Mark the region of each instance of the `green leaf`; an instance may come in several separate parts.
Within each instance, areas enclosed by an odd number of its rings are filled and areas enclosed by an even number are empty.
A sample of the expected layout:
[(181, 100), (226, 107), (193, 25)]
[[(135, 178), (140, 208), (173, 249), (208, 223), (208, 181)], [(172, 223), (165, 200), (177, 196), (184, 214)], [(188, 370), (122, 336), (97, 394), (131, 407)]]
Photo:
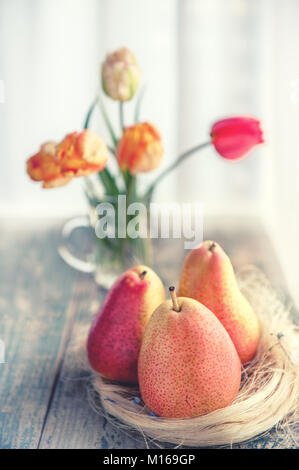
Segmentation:
[(100, 172), (98, 172), (98, 175), (104, 186), (106, 190), (106, 194), (113, 196), (114, 195), (118, 195), (119, 193), (119, 189), (115, 181), (115, 180), (107, 168), (106, 168)]

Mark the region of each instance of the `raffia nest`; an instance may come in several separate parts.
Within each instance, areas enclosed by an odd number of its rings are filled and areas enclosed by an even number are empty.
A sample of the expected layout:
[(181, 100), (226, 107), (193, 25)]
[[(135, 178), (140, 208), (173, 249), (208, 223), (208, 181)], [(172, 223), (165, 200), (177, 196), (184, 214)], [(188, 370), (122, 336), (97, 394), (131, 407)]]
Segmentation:
[(287, 309), (262, 273), (254, 267), (249, 267), (238, 273), (238, 281), (241, 290), (253, 307), (260, 320), (262, 327), (262, 334), (257, 354), (253, 361), (243, 368), (242, 379), (240, 390), (232, 405), (203, 416), (187, 419), (169, 419), (152, 416), (142, 401), (138, 389), (125, 386), (103, 379), (100, 375), (93, 373), (91, 393), (92, 406), (99, 412), (104, 413), (109, 420), (127, 430), (134, 430), (156, 442), (196, 447), (225, 446), (250, 440), (278, 425), (280, 429), (289, 429), (298, 424), (299, 368), (299, 328), (291, 320)]

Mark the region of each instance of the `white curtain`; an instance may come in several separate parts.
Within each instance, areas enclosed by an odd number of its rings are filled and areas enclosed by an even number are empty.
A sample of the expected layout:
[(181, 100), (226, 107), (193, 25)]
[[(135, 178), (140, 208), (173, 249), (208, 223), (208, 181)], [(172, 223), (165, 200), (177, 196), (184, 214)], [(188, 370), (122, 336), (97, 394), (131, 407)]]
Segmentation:
[[(180, 11), (179, 48), (180, 66), (180, 114), (179, 132), (180, 138), (180, 150), (195, 142), (207, 140), (211, 124), (217, 119), (231, 115), (254, 115), (262, 118), (259, 84), (260, 75), (259, 71), (260, 55), (258, 45), (260, 41), (261, 30), (260, 11), (260, 1), (235, 0), (221, 1), (217, 0), (207, 1), (188, 0), (179, 3)], [(184, 184), (180, 186), (180, 197), (192, 201), (197, 197), (206, 204), (208, 210), (219, 211), (220, 206), (225, 206), (230, 211), (249, 209), (259, 201), (262, 196), (261, 178), (262, 164), (261, 152), (257, 151), (248, 159), (239, 164), (231, 165), (216, 156), (212, 147), (202, 155), (191, 158), (181, 171)]]
[(267, 189), (264, 205), (263, 218), (268, 226), (269, 233), (276, 249), (286, 277), (288, 286), (294, 300), (299, 308), (299, 291), (298, 287), (299, 259), (299, 142), (299, 63), (298, 55), (299, 47), (299, 30), (298, 26), (299, 10), (299, 2), (295, 0), (289, 0), (282, 2), (274, 2), (267, 0), (263, 2), (263, 34), (261, 43), (263, 50), (262, 54), (264, 61), (261, 71), (261, 85), (262, 95), (261, 100), (268, 133), (268, 144), (266, 148), (265, 162), (266, 166), (263, 176), (263, 183)]
[[(299, 174), (298, 144), (299, 74), (299, 35), (298, 24), (299, 4), (297, 0), (274, 1), (269, 0), (0, 0), (0, 96), (5, 100), (0, 105), (1, 182), (0, 187), (0, 210), (2, 214), (67, 215), (83, 213), (85, 206), (80, 179), (61, 189), (44, 191), (28, 179), (24, 171), (24, 160), (37, 150), (41, 142), (49, 139), (59, 140), (68, 132), (81, 128), (85, 113), (99, 86), (99, 66), (106, 52), (126, 45), (134, 51), (143, 71), (143, 80), (147, 87), (141, 118), (152, 121), (162, 132), (165, 150), (164, 167), (173, 160), (178, 152), (207, 139), (211, 125), (216, 119), (235, 114), (252, 114), (262, 119), (266, 133), (267, 144), (240, 163), (230, 164), (217, 157), (212, 148), (192, 158), (162, 185), (156, 196), (159, 201), (203, 202), (209, 213), (263, 214), (275, 245), (282, 254), (282, 262), (295, 292), (297, 281), (293, 259), (299, 260), (298, 242)], [(118, 126), (117, 105), (106, 100), (114, 125)], [(92, 122), (94, 130), (107, 137), (99, 114)], [(130, 103), (125, 108), (126, 124), (131, 122), (134, 104)], [(153, 175), (145, 175), (142, 184), (146, 185)]]
[[(24, 172), (24, 159), (35, 152), (42, 141), (49, 139), (59, 140), (68, 132), (81, 127), (84, 115), (99, 85), (99, 65), (107, 51), (126, 45), (135, 52), (143, 72), (143, 80), (147, 87), (141, 118), (152, 121), (161, 130), (165, 149), (164, 167), (174, 159), (178, 152), (208, 138), (210, 127), (214, 120), (232, 114), (249, 114), (262, 115), (259, 65), (262, 60), (258, 46), (262, 30), (260, 2), (244, 0), (182, 0), (32, 0), (0, 0), (1, 62), (0, 77), (5, 85), (5, 103), (1, 105), (1, 142), (3, 165), (3, 183), (0, 190), (2, 210), (46, 214), (50, 212), (77, 213), (84, 210), (81, 189), (82, 182), (76, 181), (64, 188), (41, 193), (37, 185), (29, 181)], [(229, 165), (216, 156), (212, 148), (200, 155), (195, 156), (174, 175), (167, 179), (157, 194), (157, 199), (188, 201), (201, 200), (212, 210), (221, 207), (251, 207), (259, 201), (262, 194), (262, 158), (259, 151), (241, 165)], [(105, 101), (117, 127), (117, 104)], [(95, 129), (106, 136), (103, 125), (98, 116), (93, 125)], [(126, 122), (130, 123), (134, 104), (126, 105)], [(145, 175), (142, 182), (144, 187), (154, 175)]]

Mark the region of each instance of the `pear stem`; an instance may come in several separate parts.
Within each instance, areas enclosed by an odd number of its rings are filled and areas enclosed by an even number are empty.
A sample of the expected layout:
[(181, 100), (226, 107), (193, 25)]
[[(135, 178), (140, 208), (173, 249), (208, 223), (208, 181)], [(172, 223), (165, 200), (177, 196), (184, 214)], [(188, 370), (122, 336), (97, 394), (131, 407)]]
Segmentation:
[(169, 289), (173, 305), (173, 310), (179, 313), (180, 309), (177, 298), (174, 285), (173, 287), (172, 285)]
[(212, 242), (209, 248), (209, 251), (213, 252), (216, 247), (217, 246), (215, 242)]
[(147, 273), (146, 269), (145, 271), (142, 272), (139, 276), (142, 281)]

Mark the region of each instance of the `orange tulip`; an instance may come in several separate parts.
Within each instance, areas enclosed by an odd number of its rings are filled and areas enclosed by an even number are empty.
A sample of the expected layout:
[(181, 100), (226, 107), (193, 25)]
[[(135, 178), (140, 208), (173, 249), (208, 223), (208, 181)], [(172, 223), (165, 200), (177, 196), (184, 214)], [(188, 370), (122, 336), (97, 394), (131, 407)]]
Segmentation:
[(103, 140), (98, 135), (87, 129), (81, 132), (74, 132), (67, 135), (57, 147), (57, 157), (63, 172), (71, 173), (75, 177), (84, 176), (103, 170), (107, 163), (108, 157), (108, 150)]
[(126, 128), (117, 146), (117, 156), (119, 165), (122, 170), (128, 170), (133, 174), (151, 171), (159, 166), (163, 153), (163, 149), (159, 132), (157, 130), (152, 124), (147, 122), (134, 125), (130, 127)]
[(47, 142), (41, 146), (39, 152), (27, 160), (27, 172), (31, 179), (35, 181), (43, 181), (43, 188), (50, 188), (64, 185), (68, 183), (73, 177), (68, 175), (63, 174), (59, 163), (57, 159), (56, 152), (56, 142)]
[(50, 188), (64, 185), (70, 182), (73, 177), (85, 176), (89, 174), (103, 170), (106, 165), (108, 158), (108, 151), (106, 145), (100, 137), (87, 129), (79, 133), (75, 132), (67, 135), (61, 143), (52, 142), (48, 142), (42, 145), (39, 152), (27, 160), (27, 172), (33, 181), (43, 181), (43, 188)]

